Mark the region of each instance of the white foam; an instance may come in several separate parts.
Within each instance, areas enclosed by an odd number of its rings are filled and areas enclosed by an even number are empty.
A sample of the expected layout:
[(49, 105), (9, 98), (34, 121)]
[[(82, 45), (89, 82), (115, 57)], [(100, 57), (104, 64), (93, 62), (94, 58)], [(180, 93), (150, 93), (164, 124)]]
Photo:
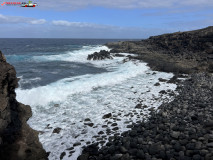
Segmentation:
[(108, 47), (104, 46), (83, 46), (80, 50), (76, 50), (67, 52), (66, 54), (50, 55), (35, 56), (32, 58), (36, 61), (62, 61), (75, 62), (79, 62), (84, 63), (82, 62), (87, 62), (87, 58), (88, 54), (93, 54), (95, 52), (99, 52), (101, 50), (105, 50), (109, 51), (110, 49)]
[[(113, 60), (109, 60), (98, 62), (91, 62), (95, 65), (104, 66), (109, 72), (93, 75), (88, 74), (86, 75), (70, 78), (66, 78), (42, 87), (24, 90), (18, 89), (16, 91), (18, 100), (25, 104), (31, 105), (33, 113), (33, 115), (28, 122), (32, 128), (42, 132), (39, 136), (41, 142), (46, 151), (50, 151), (49, 159), (54, 160), (59, 159), (61, 153), (65, 151), (66, 155), (62, 158), (66, 160), (70, 159), (75, 160), (81, 152), (81, 147), (85, 145), (87, 141), (93, 141), (97, 140), (93, 136), (97, 135), (99, 131), (104, 131), (105, 139), (107, 141), (106, 129), (102, 128), (102, 125), (107, 125), (107, 127), (112, 129), (110, 122), (117, 123), (119, 128), (119, 131), (112, 131), (113, 133), (120, 133), (127, 130), (127, 121), (135, 122), (143, 119), (143, 116), (137, 117), (141, 114), (145, 114), (149, 113), (148, 108), (153, 107), (157, 109), (160, 104), (164, 101), (169, 101), (173, 100), (166, 95), (159, 94), (159, 91), (164, 90), (174, 90), (177, 86), (174, 84), (168, 84), (164, 82), (160, 82), (161, 86), (154, 86), (155, 83), (158, 82), (158, 78), (162, 78), (167, 79), (172, 78), (173, 74), (158, 72), (155, 74), (143, 63), (137, 61), (133, 62), (133, 61), (122, 63), (123, 57), (118, 57)], [(74, 55), (65, 57), (62, 55), (59, 60), (74, 61), (80, 61), (81, 58), (87, 58), (87, 56), (80, 53), (79, 52), (73, 60)], [(111, 119), (107, 120), (102, 118), (106, 113), (111, 113), (115, 116), (121, 114), (117, 117), (121, 120)], [(80, 146), (75, 147), (75, 153), (70, 156), (68, 149), (76, 142), (81, 142)], [(84, 124), (84, 118), (89, 118), (95, 126), (91, 127)], [(146, 109), (135, 109), (135, 107), (139, 102), (149, 107)], [(53, 133), (53, 130), (57, 127), (62, 128), (59, 134)], [(58, 56), (46, 58), (49, 60), (55, 60), (59, 58)], [(86, 51), (84, 54), (92, 54)]]
[[(65, 100), (69, 95), (82, 93), (84, 92), (88, 92), (94, 89), (95, 88), (118, 84), (119, 83), (128, 79), (136, 76), (143, 73), (147, 70), (148, 70), (148, 67), (141, 63), (134, 64), (130, 60), (130, 62), (122, 64), (120, 64), (116, 71), (93, 75), (88, 74), (86, 75), (70, 78), (66, 78), (50, 84), (46, 86), (43, 86), (31, 89), (24, 90), (20, 89), (20, 88), (16, 90), (17, 94), (17, 99), (24, 103), (24, 104), (33, 105), (47, 105), (52, 102), (56, 103), (60, 103), (60, 102)], [(110, 70), (112, 66), (110, 66)], [(29, 96), (24, 96), (27, 95)]]
[(21, 76), (17, 78), (20, 78), (19, 83), (19, 87), (22, 87), (23, 84), (31, 84), (36, 82), (41, 81), (41, 77), (37, 77), (28, 79), (24, 79), (23, 76)]

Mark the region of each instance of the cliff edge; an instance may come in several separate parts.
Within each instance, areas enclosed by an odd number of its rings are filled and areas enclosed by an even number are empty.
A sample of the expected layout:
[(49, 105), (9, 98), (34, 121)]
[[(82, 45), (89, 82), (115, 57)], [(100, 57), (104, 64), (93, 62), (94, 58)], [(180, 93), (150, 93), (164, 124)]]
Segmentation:
[(183, 32), (178, 32), (169, 34), (165, 34), (157, 36), (153, 36), (145, 40), (108, 43), (106, 45), (110, 48), (112, 48), (111, 53), (123, 53), (121, 52), (129, 53), (133, 53), (138, 54), (137, 58), (147, 62), (152, 69), (157, 70), (168, 72), (183, 73), (208, 72), (213, 73), (213, 26), (211, 26), (206, 28), (198, 30)]
[(3, 160), (43, 160), (47, 159), (47, 155), (40, 142), (38, 138), (38, 132), (30, 128), (28, 124), (27, 125), (27, 121), (32, 115), (30, 106), (24, 105), (18, 102), (17, 103), (15, 90), (18, 86), (18, 79), (16, 76), (16, 72), (13, 66), (7, 63), (5, 57), (0, 50), (0, 159)]

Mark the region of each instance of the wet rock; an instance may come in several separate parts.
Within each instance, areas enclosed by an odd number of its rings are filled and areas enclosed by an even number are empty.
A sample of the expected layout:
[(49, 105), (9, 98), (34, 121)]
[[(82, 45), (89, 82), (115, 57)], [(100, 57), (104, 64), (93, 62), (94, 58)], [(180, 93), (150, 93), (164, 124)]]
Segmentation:
[(115, 127), (111, 129), (115, 131), (118, 130), (120, 129), (118, 127)]
[(162, 78), (157, 79), (161, 82), (167, 82), (167, 80)]
[(142, 104), (137, 104), (135, 107), (135, 108), (140, 109), (142, 108)]
[(117, 57), (125, 57), (125, 55), (119, 54), (118, 53), (113, 56)]
[(93, 127), (94, 125), (94, 123), (84, 123), (84, 125), (86, 125), (90, 127)]
[(110, 118), (113, 116), (111, 115), (113, 114), (110, 113), (106, 114), (102, 117), (103, 119)]
[(87, 118), (83, 121), (92, 121), (88, 118)]
[(153, 85), (155, 86), (160, 86), (160, 83), (158, 82)]
[(77, 160), (88, 160), (89, 154), (87, 153), (88, 154), (83, 154), (78, 157)]
[(74, 150), (74, 147), (69, 147), (71, 148), (67, 148), (66, 150)]
[(158, 93), (162, 94), (166, 94), (168, 93), (164, 90), (162, 90)]
[(67, 154), (65, 152), (62, 152), (60, 156), (60, 160), (64, 159), (62, 158)]
[(109, 59), (113, 59), (113, 58), (110, 54), (110, 52), (103, 50), (99, 51), (101, 52), (95, 52), (92, 54), (88, 55), (87, 60), (100, 60)]
[(112, 123), (111, 126), (117, 126), (117, 123)]
[(98, 132), (98, 134), (105, 134), (103, 133), (105, 132), (102, 131)]
[(59, 134), (61, 130), (62, 129), (58, 127), (54, 129), (52, 133), (54, 133)]
[(74, 148), (76, 146), (78, 146), (82, 144), (79, 142), (77, 142), (73, 144)]

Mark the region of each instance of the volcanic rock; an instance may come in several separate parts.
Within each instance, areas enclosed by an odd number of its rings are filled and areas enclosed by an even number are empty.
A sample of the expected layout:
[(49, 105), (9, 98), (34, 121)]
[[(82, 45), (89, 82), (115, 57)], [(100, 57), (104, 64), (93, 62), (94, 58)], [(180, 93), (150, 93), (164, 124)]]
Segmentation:
[(47, 159), (47, 154), (39, 141), (38, 136), (38, 132), (30, 128), (28, 124), (27, 125), (27, 121), (32, 115), (30, 106), (25, 105), (18, 102), (17, 103), (15, 90), (18, 86), (18, 81), (14, 67), (7, 63), (5, 57), (0, 50), (0, 159), (4, 160), (23, 159), (31, 159), (42, 160)]
[(113, 58), (110, 54), (110, 52), (103, 50), (99, 51), (101, 52), (95, 52), (92, 54), (88, 55), (87, 60), (100, 60), (109, 59), (113, 59)]

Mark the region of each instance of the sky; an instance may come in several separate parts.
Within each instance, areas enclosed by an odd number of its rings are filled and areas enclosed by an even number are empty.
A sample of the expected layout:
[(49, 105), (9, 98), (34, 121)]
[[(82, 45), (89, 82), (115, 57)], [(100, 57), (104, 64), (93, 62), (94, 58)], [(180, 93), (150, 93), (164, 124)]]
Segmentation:
[(27, 2), (29, 1), (0, 0), (1, 5), (0, 6), (0, 38), (104, 38), (108, 39), (112, 38), (123, 39), (143, 39), (152, 36), (167, 33), (199, 29), (204, 27), (213, 26), (213, 0), (135, 0), (61, 0), (57, 1), (53, 0), (32, 0), (33, 3), (37, 3), (38, 6), (34, 7), (25, 7), (6, 5), (2, 3), (7, 2)]

